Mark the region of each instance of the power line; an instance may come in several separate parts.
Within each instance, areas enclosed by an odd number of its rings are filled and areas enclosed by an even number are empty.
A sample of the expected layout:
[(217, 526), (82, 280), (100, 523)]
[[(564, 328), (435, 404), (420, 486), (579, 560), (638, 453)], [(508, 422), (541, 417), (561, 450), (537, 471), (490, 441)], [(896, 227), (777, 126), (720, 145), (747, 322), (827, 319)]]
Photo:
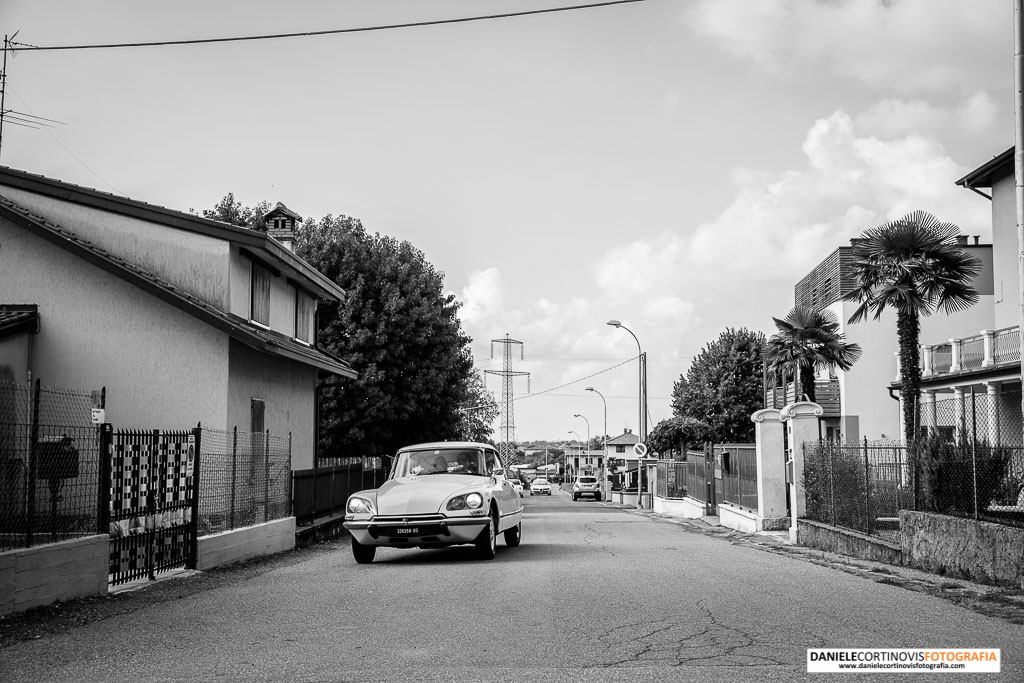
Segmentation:
[(589, 9), (609, 6), (644, 2), (648, 0), (607, 0), (609, 1), (523, 11), (435, 20), (339, 29), (232, 37), (144, 42), (66, 45), (60, 46), (42, 46), (12, 41), (9, 49), (13, 51), (76, 50), (118, 48), (190, 45), (307, 37), (387, 30), (473, 22)]

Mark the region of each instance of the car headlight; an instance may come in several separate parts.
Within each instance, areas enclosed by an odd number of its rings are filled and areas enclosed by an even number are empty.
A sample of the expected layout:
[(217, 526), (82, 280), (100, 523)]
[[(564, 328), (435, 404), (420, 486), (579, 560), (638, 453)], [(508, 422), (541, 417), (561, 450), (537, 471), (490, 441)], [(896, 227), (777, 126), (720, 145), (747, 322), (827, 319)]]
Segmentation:
[(446, 509), (450, 511), (456, 511), (466, 509), (478, 509), (482, 507), (483, 503), (483, 498), (481, 494), (475, 492), (461, 496), (455, 497), (448, 502)]
[(349, 499), (347, 506), (347, 512), (354, 514), (375, 514), (374, 506), (372, 502), (364, 498), (354, 496)]

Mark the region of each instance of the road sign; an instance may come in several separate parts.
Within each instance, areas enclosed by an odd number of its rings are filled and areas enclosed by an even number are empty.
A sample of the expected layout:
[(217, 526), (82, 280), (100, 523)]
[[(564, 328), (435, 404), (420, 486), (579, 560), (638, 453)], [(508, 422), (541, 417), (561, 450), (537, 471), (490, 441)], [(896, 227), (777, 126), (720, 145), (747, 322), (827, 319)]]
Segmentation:
[(648, 449), (646, 445), (642, 442), (638, 442), (638, 443), (634, 445), (633, 450), (636, 455), (641, 458), (645, 457), (647, 455)]
[(187, 445), (186, 477), (193, 477), (195, 460), (195, 435), (189, 435)]

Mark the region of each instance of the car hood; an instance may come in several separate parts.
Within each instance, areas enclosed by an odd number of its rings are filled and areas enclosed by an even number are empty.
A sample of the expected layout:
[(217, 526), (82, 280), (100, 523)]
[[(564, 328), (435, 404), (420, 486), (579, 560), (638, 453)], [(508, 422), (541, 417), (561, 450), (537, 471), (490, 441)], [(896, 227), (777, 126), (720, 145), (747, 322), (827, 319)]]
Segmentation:
[(489, 482), (488, 478), (463, 475), (430, 474), (429, 475), (398, 478), (387, 482), (377, 490), (377, 513), (383, 515), (429, 514), (438, 512), (443, 504), (450, 496), (479, 488)]

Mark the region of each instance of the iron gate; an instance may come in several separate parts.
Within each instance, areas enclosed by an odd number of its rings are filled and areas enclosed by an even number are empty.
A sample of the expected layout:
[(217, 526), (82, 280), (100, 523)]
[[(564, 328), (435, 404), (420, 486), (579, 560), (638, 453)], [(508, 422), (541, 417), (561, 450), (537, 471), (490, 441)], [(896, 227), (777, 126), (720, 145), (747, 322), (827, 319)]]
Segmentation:
[(110, 532), (109, 553), (109, 584), (114, 585), (145, 577), (153, 580), (156, 574), (176, 568), (196, 566), (200, 432), (199, 428), (180, 431), (113, 431), (111, 425), (103, 424), (101, 433), (108, 458), (103, 459), (104, 466), (110, 468), (105, 474), (110, 483), (108, 504), (101, 506), (105, 511)]

